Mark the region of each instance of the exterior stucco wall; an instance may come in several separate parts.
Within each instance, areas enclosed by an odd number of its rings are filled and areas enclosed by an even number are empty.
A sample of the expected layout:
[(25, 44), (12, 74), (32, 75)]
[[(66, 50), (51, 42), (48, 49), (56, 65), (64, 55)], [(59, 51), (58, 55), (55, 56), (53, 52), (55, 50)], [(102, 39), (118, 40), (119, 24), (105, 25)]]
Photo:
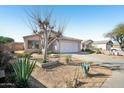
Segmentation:
[(29, 49), (28, 46), (28, 41), (30, 40), (34, 40), (39, 41), (41, 39), (37, 36), (30, 36), (32, 37), (28, 37), (24, 38), (24, 48), (26, 52), (38, 52), (40, 50), (38, 49)]
[(111, 45), (109, 44), (93, 44), (94, 47), (107, 51), (110, 51), (111, 49)]
[(94, 44), (93, 46), (97, 48), (102, 48), (100, 49), (106, 50), (106, 44)]

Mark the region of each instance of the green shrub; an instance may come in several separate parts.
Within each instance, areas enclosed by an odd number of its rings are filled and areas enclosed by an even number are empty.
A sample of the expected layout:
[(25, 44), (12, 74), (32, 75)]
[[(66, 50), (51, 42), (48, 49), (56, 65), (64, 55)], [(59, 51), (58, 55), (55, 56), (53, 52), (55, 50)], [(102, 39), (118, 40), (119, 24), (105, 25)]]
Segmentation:
[(86, 51), (82, 48), (81, 51), (84, 52)]
[(94, 53), (94, 51), (90, 49), (86, 48), (87, 49), (83, 49), (80, 51), (85, 52)]
[(2, 44), (14, 42), (14, 39), (8, 37), (0, 36), (0, 44)]
[(12, 64), (15, 74), (15, 75), (17, 82), (16, 83), (17, 87), (28, 87), (28, 80), (35, 66), (36, 62), (37, 61), (30, 61), (30, 58), (26, 56), (21, 58), (20, 58), (17, 60), (18, 61)]

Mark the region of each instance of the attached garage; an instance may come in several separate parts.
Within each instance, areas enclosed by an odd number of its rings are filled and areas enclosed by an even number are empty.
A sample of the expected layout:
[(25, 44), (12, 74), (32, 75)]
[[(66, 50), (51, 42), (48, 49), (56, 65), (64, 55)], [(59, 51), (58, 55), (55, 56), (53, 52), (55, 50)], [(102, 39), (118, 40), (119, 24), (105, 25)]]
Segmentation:
[(80, 49), (81, 40), (68, 37), (69, 38), (65, 37), (62, 37), (64, 38), (61, 38), (57, 41), (56, 42), (53, 46), (54, 46), (54, 49), (52, 49), (56, 51), (54, 52), (67, 53), (71, 53), (80, 52), (81, 48)]
[(79, 42), (73, 41), (66, 41), (68, 40), (64, 41), (66, 40), (61, 40), (60, 43), (60, 52), (79, 52)]

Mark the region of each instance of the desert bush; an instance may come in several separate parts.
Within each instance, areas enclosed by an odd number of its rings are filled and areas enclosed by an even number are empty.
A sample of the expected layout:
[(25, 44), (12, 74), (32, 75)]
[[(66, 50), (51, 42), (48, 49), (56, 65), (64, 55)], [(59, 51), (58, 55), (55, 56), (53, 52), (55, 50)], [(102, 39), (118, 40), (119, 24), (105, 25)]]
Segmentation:
[(30, 61), (30, 58), (27, 56), (20, 58), (17, 60), (18, 61), (12, 64), (15, 74), (15, 75), (17, 82), (16, 83), (17, 87), (28, 87), (28, 80), (35, 66), (36, 62), (37, 61)]
[(66, 57), (65, 55), (65, 60), (68, 65), (69, 61), (70, 63), (72, 59), (72, 56), (71, 55), (67, 55)]
[(102, 53), (100, 49), (96, 49), (96, 52), (94, 53), (98, 54), (102, 54)]

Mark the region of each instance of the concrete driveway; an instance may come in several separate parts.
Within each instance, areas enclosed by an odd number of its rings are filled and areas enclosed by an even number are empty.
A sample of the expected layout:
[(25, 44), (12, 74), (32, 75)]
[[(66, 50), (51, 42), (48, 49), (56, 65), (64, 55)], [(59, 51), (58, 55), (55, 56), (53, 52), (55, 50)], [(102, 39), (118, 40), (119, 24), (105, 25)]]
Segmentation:
[(72, 56), (77, 58), (83, 61), (88, 61), (93, 62), (98, 65), (106, 67), (112, 71), (112, 76), (106, 80), (106, 81), (103, 85), (102, 87), (107, 88), (124, 88), (124, 56), (113, 56), (98, 54), (72, 54)]

